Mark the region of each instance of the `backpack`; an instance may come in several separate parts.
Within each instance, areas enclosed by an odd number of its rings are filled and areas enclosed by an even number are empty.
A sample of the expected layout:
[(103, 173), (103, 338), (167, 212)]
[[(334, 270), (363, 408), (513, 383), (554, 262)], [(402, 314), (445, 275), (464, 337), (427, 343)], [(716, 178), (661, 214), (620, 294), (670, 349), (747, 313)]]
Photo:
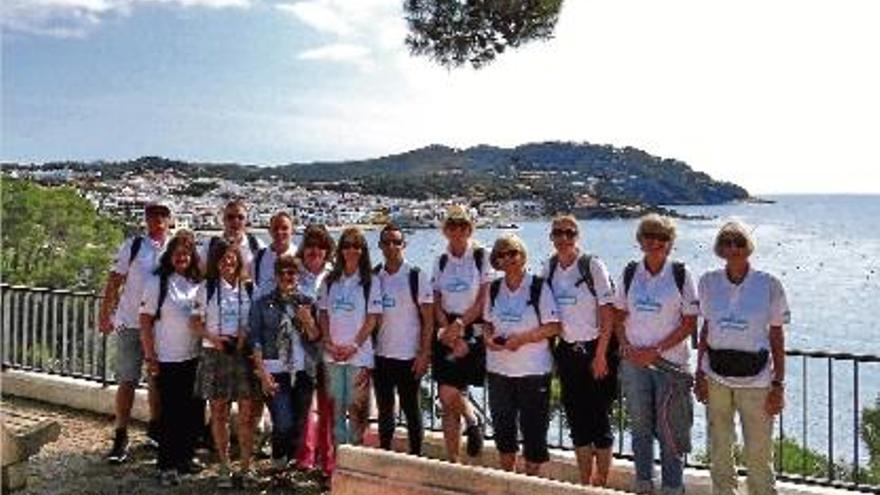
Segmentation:
[(144, 239), (144, 237), (140, 235), (133, 237), (132, 243), (130, 247), (129, 258), (128, 264), (131, 265), (137, 256), (142, 246)]
[[(527, 305), (532, 306), (536, 313), (539, 325), (543, 325), (540, 310), (540, 298), (544, 280), (539, 276), (533, 276), (532, 282), (529, 288), (529, 298)], [(494, 308), (495, 302), (500, 291), (502, 281), (504, 277), (493, 280), (490, 284), (490, 309)]]
[[(410, 292), (412, 300), (417, 309), (419, 308), (418, 296), (419, 294), (419, 280), (420, 268), (416, 266), (411, 266), (408, 276)], [(378, 275), (383, 268), (383, 264), (381, 263), (375, 266), (373, 270), (374, 274)]]
[[(683, 288), (685, 281), (685, 263), (673, 260), (672, 265), (673, 274), (679, 293), (683, 293)], [(624, 285), (624, 294), (627, 295), (634, 277), (635, 271), (638, 265), (638, 261), (630, 261), (625, 267), (623, 279)]]
[[(213, 295), (217, 295), (218, 315), (222, 315), (222, 299), (220, 296), (220, 278), (213, 278), (206, 280), (206, 304), (211, 301)], [(238, 285), (240, 289), (243, 286), (248, 295), (249, 302), (253, 300), (254, 283), (248, 281), (243, 284)], [(241, 293), (239, 290), (238, 298), (239, 315), (241, 308)], [(205, 309), (207, 312), (207, 307)]]
[[(576, 263), (581, 276), (575, 284), (575, 288), (584, 283), (593, 297), (597, 299), (597, 294), (595, 288), (595, 284), (591, 270), (591, 262), (593, 257), (591, 255), (583, 254), (578, 257)], [(553, 255), (549, 260), (549, 266), (547, 278), (548, 285), (552, 291), (552, 281), (559, 262), (557, 255)]]
[(257, 250), (254, 260), (253, 264), (254, 272), (254, 283), (259, 284), (260, 282), (261, 262), (268, 248), (269, 247), (264, 247)]
[(161, 312), (162, 306), (164, 302), (167, 297), (168, 288), (169, 274), (161, 273), (159, 275), (159, 291), (157, 305), (155, 313), (153, 317), (153, 322), (158, 321), (161, 317)]
[[(482, 273), (484, 264), (485, 254), (485, 248), (477, 246), (473, 250), (473, 254), (474, 262), (478, 272)], [(449, 260), (449, 253), (442, 253), (439, 259), (439, 271), (442, 273), (447, 265)]]

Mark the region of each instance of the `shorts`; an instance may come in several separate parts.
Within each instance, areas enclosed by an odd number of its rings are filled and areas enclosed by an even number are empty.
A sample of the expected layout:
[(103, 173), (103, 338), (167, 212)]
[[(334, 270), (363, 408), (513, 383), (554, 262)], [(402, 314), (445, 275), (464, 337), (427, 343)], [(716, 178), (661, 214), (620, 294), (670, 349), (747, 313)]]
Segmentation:
[(531, 375), (519, 377), (511, 377), (489, 372), (488, 379), (489, 401), (496, 445), (498, 452), (508, 454), (518, 452), (517, 435), (519, 424), (523, 440), (523, 456), (527, 462), (542, 463), (549, 461), (549, 453), (547, 443), (547, 433), (549, 426), (550, 394), (551, 374)]
[(143, 347), (142, 347), (139, 328), (133, 328), (119, 327), (116, 332), (116, 380), (120, 383), (130, 383), (137, 384), (141, 382), (144, 360)]
[(230, 354), (211, 348), (203, 348), (196, 375), (195, 390), (196, 396), (209, 400), (235, 400), (255, 397), (261, 392), (261, 385), (255, 373), (253, 364), (250, 359), (240, 353)]
[[(475, 336), (472, 324), (465, 328), (464, 339), (468, 342), (469, 352), (461, 358), (454, 358), (450, 355), (451, 350), (437, 339), (435, 334), (432, 346), (432, 375), (439, 385), (447, 385), (464, 390), (470, 385), (483, 387), (486, 379), (486, 351), (482, 336)], [(449, 319), (454, 319), (456, 315), (449, 315)]]

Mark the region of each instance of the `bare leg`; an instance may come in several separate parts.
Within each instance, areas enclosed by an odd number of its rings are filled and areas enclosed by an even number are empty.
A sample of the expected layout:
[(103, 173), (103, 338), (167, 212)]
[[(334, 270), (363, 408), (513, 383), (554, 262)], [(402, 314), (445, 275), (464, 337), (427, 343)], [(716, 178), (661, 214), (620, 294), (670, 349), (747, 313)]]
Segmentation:
[(525, 473), (530, 476), (538, 476), (540, 473), (540, 469), (543, 463), (535, 463), (527, 461), (525, 463)]
[[(229, 418), (229, 401), (222, 399), (210, 400), (211, 420), (211, 428), (216, 450), (221, 466), (229, 466), (229, 432), (228, 428)], [(241, 411), (239, 411), (239, 417), (241, 417)]]
[(591, 481), (592, 486), (598, 486), (602, 487), (606, 486), (609, 472), (612, 461), (612, 457), (611, 448), (597, 449), (595, 451), (596, 472)]
[(129, 423), (135, 395), (135, 384), (131, 382), (123, 382), (118, 385), (117, 392), (115, 398), (115, 413), (116, 411), (115, 426), (118, 429), (126, 429)]
[(447, 460), (458, 464), (460, 457), (461, 418), (464, 407), (464, 403), (461, 391), (455, 387), (440, 384), (439, 389), (439, 395), (441, 404), (443, 411), (442, 423), (446, 448)]
[(580, 480), (582, 484), (587, 485), (591, 483), (592, 472), (593, 468), (593, 454), (594, 450), (591, 444), (588, 446), (576, 447), (575, 452), (580, 474)]
[(500, 466), (503, 470), (511, 472), (515, 472), (516, 460), (516, 453), (499, 453), (499, 460)]
[[(254, 427), (253, 417), (254, 413), (253, 411), (254, 405), (251, 399), (240, 399), (238, 402), (238, 424), (237, 435), (239, 446), (241, 467), (244, 472), (250, 469), (253, 447)], [(262, 409), (262, 403), (260, 403), (260, 409)]]

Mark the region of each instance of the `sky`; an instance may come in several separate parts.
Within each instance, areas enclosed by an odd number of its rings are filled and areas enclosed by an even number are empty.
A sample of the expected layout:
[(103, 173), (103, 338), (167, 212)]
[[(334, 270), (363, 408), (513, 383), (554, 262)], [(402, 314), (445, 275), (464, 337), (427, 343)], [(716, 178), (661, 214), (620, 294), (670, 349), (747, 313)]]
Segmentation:
[(880, 183), (871, 172), (880, 165), (880, 2), (873, 0), (743, 0), (723, 3), (698, 0), (565, 0), (553, 39), (508, 52), (486, 68), (448, 70), (409, 55), (403, 43), (406, 32), (400, 0), (2, 0), (2, 160), (37, 163), (54, 160), (124, 160), (153, 154), (176, 159), (265, 165), (378, 157), (438, 143), (460, 148), (481, 144), (509, 147), (530, 142), (568, 141), (636, 147), (661, 157), (679, 159), (717, 179), (736, 182), (754, 193), (880, 193)]

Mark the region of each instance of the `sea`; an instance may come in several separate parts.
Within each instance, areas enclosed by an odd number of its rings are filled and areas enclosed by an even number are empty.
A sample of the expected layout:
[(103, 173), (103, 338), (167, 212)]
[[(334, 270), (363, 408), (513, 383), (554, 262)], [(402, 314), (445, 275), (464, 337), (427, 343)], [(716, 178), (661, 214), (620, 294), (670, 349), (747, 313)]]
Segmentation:
[[(772, 203), (740, 203), (706, 206), (672, 206), (681, 213), (709, 219), (678, 220), (678, 234), (671, 257), (685, 262), (696, 275), (724, 266), (711, 249), (719, 227), (731, 219), (740, 220), (751, 228), (758, 245), (751, 258), (752, 266), (777, 275), (785, 288), (792, 314), (791, 324), (785, 328), (787, 349), (880, 355), (880, 325), (873, 320), (880, 305), (880, 195), (781, 195), (763, 197)], [(789, 358), (787, 365), (786, 410), (775, 432), (846, 464), (867, 463), (867, 449), (857, 434), (861, 424), (861, 408), (875, 403), (880, 408), (880, 363), (859, 363), (821, 358)], [(641, 257), (635, 238), (638, 219), (588, 220), (580, 222), (582, 248), (602, 258), (616, 279), (627, 262)], [(500, 234), (509, 233), (519, 236), (528, 248), (528, 267), (536, 273), (552, 251), (549, 220), (520, 222), (515, 229), (479, 229), (473, 237), (488, 248)], [(445, 241), (439, 229), (409, 231), (406, 258), (429, 271), (434, 259), (445, 249)], [(700, 405), (695, 409), (694, 450), (705, 450), (705, 413)], [(367, 234), (373, 263), (381, 260), (376, 230)], [(558, 424), (551, 424), (551, 435), (555, 441)]]

